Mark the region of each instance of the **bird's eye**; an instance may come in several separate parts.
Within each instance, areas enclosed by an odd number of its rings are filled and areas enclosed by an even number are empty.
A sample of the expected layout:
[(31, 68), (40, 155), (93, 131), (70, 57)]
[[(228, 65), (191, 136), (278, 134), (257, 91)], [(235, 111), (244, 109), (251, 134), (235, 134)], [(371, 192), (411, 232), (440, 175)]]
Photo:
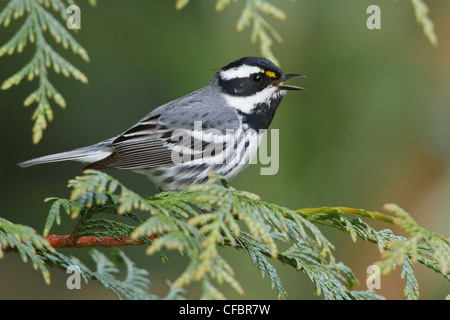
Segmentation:
[(259, 73), (254, 73), (256, 74), (252, 74), (251, 77), (252, 81), (256, 83), (258, 83), (262, 81), (262, 75)]

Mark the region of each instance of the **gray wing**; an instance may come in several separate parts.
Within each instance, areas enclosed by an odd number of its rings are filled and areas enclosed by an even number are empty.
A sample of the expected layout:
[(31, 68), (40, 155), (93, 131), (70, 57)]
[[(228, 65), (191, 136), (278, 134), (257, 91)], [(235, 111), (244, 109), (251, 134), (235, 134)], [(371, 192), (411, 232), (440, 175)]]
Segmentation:
[(194, 127), (194, 121), (201, 121), (202, 129), (216, 129), (225, 135), (226, 129), (236, 129), (241, 125), (235, 109), (228, 107), (217, 107), (205, 105), (198, 105), (194, 106), (190, 103), (183, 103), (184, 97), (156, 109), (145, 118), (116, 138), (111, 145), (113, 151), (111, 155), (86, 167), (90, 169), (118, 168), (125, 169), (137, 169), (153, 167), (174, 163), (172, 155), (174, 147), (186, 147), (190, 148), (200, 145), (203, 150), (209, 142), (201, 141), (196, 141), (195, 134), (190, 141), (175, 139), (177, 130), (184, 130), (188, 134), (199, 126)]

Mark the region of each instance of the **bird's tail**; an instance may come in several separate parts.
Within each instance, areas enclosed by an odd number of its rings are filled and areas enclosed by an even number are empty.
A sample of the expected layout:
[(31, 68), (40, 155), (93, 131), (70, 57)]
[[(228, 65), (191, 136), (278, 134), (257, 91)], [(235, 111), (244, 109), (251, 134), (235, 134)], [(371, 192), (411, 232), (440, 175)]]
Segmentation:
[(70, 151), (49, 155), (36, 158), (22, 162), (18, 164), (21, 167), (27, 167), (40, 164), (71, 160), (89, 164), (103, 159), (108, 156), (112, 153), (111, 144), (106, 141), (97, 144), (85, 147), (80, 148)]

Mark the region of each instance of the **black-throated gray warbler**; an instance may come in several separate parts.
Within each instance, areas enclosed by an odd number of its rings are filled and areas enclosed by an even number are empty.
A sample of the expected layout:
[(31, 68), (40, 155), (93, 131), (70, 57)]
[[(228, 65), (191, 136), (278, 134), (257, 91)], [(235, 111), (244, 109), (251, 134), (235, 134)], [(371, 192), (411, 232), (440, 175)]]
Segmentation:
[(40, 157), (18, 164), (23, 167), (44, 163), (71, 160), (87, 163), (86, 169), (104, 169), (108, 168), (129, 169), (146, 175), (163, 190), (178, 190), (194, 184), (206, 183), (209, 171), (215, 171), (226, 179), (231, 179), (244, 169), (255, 154), (261, 140), (263, 129), (267, 129), (272, 121), (278, 106), (287, 90), (301, 90), (301, 87), (281, 84), (284, 80), (303, 75), (297, 74), (285, 74), (277, 66), (267, 59), (256, 57), (244, 57), (225, 66), (216, 73), (208, 85), (198, 90), (157, 108), (125, 132), (117, 136), (90, 146), (79, 148), (71, 151)]

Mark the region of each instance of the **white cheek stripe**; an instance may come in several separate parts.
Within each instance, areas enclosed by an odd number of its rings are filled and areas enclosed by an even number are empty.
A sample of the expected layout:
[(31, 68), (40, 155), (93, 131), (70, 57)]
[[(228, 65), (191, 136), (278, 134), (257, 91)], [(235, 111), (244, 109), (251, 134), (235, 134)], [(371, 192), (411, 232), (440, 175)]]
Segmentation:
[(236, 78), (245, 78), (250, 76), (251, 74), (260, 72), (263, 70), (260, 68), (255, 66), (243, 65), (241, 66), (229, 69), (224, 71), (220, 71), (220, 75), (223, 80), (228, 80)]
[(228, 105), (244, 113), (250, 114), (254, 108), (257, 104), (264, 103), (268, 103), (279, 95), (284, 95), (286, 91), (282, 91), (275, 92), (279, 89), (274, 86), (269, 86), (263, 90), (253, 95), (244, 97), (240, 96), (234, 96), (226, 94), (223, 94), (224, 99)]

